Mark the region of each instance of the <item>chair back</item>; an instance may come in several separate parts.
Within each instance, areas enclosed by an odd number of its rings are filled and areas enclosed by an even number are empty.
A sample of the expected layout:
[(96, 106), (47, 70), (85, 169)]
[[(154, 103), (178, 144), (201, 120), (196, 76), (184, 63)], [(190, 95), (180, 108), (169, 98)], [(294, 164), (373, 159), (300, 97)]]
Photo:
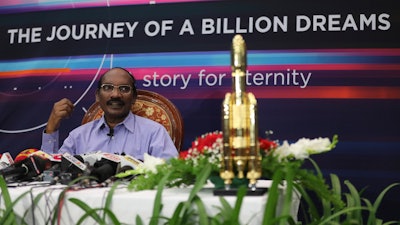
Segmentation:
[[(183, 123), (183, 119), (179, 111), (175, 105), (169, 100), (165, 97), (155, 92), (146, 90), (137, 89), (137, 98), (135, 103), (131, 109), (134, 114), (147, 118), (159, 123), (165, 127), (172, 139), (178, 151), (180, 151), (183, 143), (183, 134), (184, 130)], [(82, 120), (82, 124), (86, 123), (93, 120), (100, 119), (104, 113), (97, 101), (90, 106), (88, 110), (85, 114)]]

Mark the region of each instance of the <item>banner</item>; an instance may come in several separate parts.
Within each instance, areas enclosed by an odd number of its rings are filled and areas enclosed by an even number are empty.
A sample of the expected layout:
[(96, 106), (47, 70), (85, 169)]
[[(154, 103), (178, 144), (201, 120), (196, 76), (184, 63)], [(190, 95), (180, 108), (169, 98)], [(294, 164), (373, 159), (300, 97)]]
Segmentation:
[(302, 137), (330, 137), (339, 134), (339, 144), (333, 152), (321, 159), (321, 166), (328, 171), (350, 177), (362, 186), (374, 184), (385, 185), (398, 180), (400, 151), (398, 147), (400, 143), (400, 82), (400, 9), (394, 0), (385, 1), (359, 0), (325, 2), (313, 0), (296, 1), (292, 0), (277, 1), (175, 1), (139, 2), (131, 4), (110, 0), (108, 4), (78, 1), (74, 4), (66, 4), (48, 1), (34, 5), (9, 2), (0, 4), (0, 152), (10, 152), (16, 154), (25, 148), (40, 148), (42, 133), (54, 103), (64, 97), (71, 99), (76, 106), (72, 117), (62, 123), (60, 131), (62, 141), (72, 129), (80, 125), (83, 115), (94, 101), (95, 86), (100, 75), (109, 68), (117, 66), (125, 67), (132, 72), (138, 81), (138, 88), (155, 91), (169, 98), (179, 109), (184, 118), (185, 128), (184, 150), (188, 148), (196, 137), (204, 133), (221, 129), (221, 106), (225, 93), (231, 91), (230, 46), (234, 34), (242, 34), (247, 44), (248, 52), (247, 90), (253, 93), (258, 101), (259, 113), (259, 133), (263, 136), (269, 129), (274, 132), (272, 139), (295, 141)]

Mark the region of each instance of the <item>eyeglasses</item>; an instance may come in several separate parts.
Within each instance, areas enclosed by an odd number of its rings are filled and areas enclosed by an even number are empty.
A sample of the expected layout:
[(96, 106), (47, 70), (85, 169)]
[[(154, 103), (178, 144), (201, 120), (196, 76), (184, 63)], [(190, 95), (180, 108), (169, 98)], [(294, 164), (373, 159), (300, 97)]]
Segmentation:
[(102, 84), (100, 87), (103, 91), (109, 93), (113, 91), (115, 87), (117, 87), (120, 93), (127, 94), (131, 92), (132, 88), (131, 86), (127, 85), (120, 85), (106, 84)]

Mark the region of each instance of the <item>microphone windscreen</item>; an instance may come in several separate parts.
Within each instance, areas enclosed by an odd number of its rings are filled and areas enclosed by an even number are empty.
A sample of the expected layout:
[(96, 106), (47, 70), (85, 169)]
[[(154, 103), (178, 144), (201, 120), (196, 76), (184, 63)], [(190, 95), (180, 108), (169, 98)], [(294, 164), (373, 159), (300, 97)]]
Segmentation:
[(1, 155), (0, 160), (0, 169), (2, 169), (12, 165), (13, 163), (14, 165), (14, 161), (10, 153), (8, 152), (4, 152), (6, 153), (0, 154)]
[(15, 163), (21, 162), (22, 161), (26, 159), (32, 154), (40, 150), (33, 148), (28, 148), (30, 149), (26, 149), (22, 151), (15, 157), (14, 162)]
[(80, 155), (75, 155), (75, 159), (76, 157), (79, 161), (84, 162), (84, 160), (82, 156)]
[(29, 181), (41, 174), (43, 171), (51, 167), (51, 163), (50, 161), (39, 156), (33, 155), (32, 155), (27, 158), (14, 164), (13, 165), (2, 170), (0, 172), (6, 180), (7, 181)]
[(0, 175), (4, 178), (6, 182), (14, 182), (20, 179), (25, 175), (28, 173), (28, 167), (24, 165), (25, 166), (17, 167), (11, 166), (0, 170)]
[[(62, 172), (70, 173), (75, 174), (79, 174), (83, 172), (83, 170), (78, 166), (74, 163), (69, 160), (66, 159), (68, 158), (62, 157), (61, 160), (61, 165), (60, 167)], [(84, 160), (82, 156), (78, 155), (74, 155), (73, 157), (83, 163), (84, 163)]]
[(30, 155), (30, 156), (34, 155), (40, 157), (44, 159), (53, 161), (54, 160), (52, 155), (49, 154), (43, 151), (39, 150), (38, 150), (34, 152)]
[(114, 175), (115, 175), (116, 171), (116, 167), (109, 163), (106, 163), (92, 170), (90, 175), (96, 177), (100, 183), (103, 182)]
[(97, 161), (94, 165), (94, 167), (90, 175), (95, 177), (100, 181), (98, 182), (102, 182), (114, 175), (116, 174), (117, 168), (119, 164), (113, 161), (109, 160), (105, 158), (100, 159), (102, 160)]
[(52, 164), (49, 160), (38, 155), (33, 155), (29, 157), (28, 160), (30, 159), (30, 163), (27, 164), (29, 169), (28, 172), (28, 179), (30, 175), (31, 176), (34, 177), (41, 174), (44, 170), (51, 168)]

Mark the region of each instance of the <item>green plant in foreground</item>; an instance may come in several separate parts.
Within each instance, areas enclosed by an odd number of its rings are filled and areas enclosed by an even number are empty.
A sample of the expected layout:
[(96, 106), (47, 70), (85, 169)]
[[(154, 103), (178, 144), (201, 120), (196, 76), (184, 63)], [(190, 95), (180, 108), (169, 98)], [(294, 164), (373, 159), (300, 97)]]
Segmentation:
[[(269, 197), (264, 210), (263, 225), (299, 224), (316, 225), (351, 225), (355, 224), (372, 225), (383, 225), (400, 224), (400, 221), (393, 221), (385, 222), (375, 216), (384, 196), (390, 189), (400, 185), (398, 182), (385, 188), (373, 202), (361, 197), (361, 193), (348, 181), (343, 182), (348, 192), (343, 191), (341, 183), (337, 175), (331, 174), (330, 179), (331, 186), (330, 193), (343, 198), (343, 205), (337, 204), (335, 198), (319, 198), (315, 201), (311, 197), (303, 184), (295, 179), (299, 169), (293, 164), (285, 164), (281, 169), (273, 173), (271, 186), (268, 193)], [(207, 213), (205, 205), (197, 194), (201, 190), (212, 171), (212, 165), (205, 165), (197, 175), (187, 200), (179, 203), (170, 217), (166, 217), (162, 213), (163, 206), (162, 195), (170, 176), (176, 172), (172, 169), (166, 173), (158, 183), (156, 195), (153, 206), (153, 213), (148, 225), (167, 224), (181, 225), (186, 224), (219, 225), (238, 225), (243, 224), (239, 217), (243, 201), (246, 194), (247, 188), (243, 186), (239, 187), (235, 204), (231, 206), (224, 198), (220, 197), (221, 206), (214, 206), (215, 210), (211, 215)], [(83, 215), (76, 224), (82, 224), (90, 217), (98, 224), (106, 224), (123, 225), (112, 210), (111, 206), (114, 193), (119, 184), (115, 183), (110, 189), (103, 207), (93, 208), (81, 200), (74, 198), (68, 199), (84, 211)], [(0, 177), (1, 192), (4, 205), (0, 211), (0, 224), (11, 225), (28, 224), (23, 219), (27, 215), (26, 211), (22, 217), (13, 210), (13, 206), (25, 196), (31, 192), (29, 190), (14, 200), (11, 199), (5, 180)], [(301, 192), (303, 201), (307, 204), (308, 216), (307, 221), (297, 221), (290, 215), (290, 211), (293, 195)], [(279, 197), (282, 193), (279, 186), (284, 184), (286, 190), (281, 208), (277, 209)], [(146, 225), (138, 214), (135, 219), (135, 225)], [(42, 195), (32, 199), (33, 205), (37, 203)], [(63, 203), (63, 197), (59, 197), (59, 204)], [(321, 176), (320, 171), (314, 176)]]
[[(14, 206), (20, 201), (27, 195), (31, 193), (31, 191), (30, 190), (25, 192), (18, 196), (17, 197), (16, 199), (12, 200), (8, 189), (7, 184), (4, 179), (3, 176), (0, 176), (0, 184), (1, 196), (3, 201), (0, 200), (0, 204), (2, 201), (4, 205), (0, 208), (0, 224), (3, 225), (25, 225), (29, 224), (23, 219), (28, 215), (29, 211), (29, 210), (23, 213), (19, 214), (18, 213), (14, 211)], [(32, 200), (32, 206), (31, 208), (33, 213), (35, 207), (34, 207), (43, 195), (44, 194), (39, 194), (33, 199)]]
[[(382, 197), (389, 189), (384, 190), (380, 198), (373, 204), (366, 199), (361, 198), (358, 192), (348, 181), (344, 181), (350, 193), (343, 192), (339, 179), (336, 175), (331, 175), (331, 187), (325, 180), (317, 164), (309, 156), (313, 154), (329, 151), (335, 147), (338, 140), (336, 134), (331, 142), (326, 138), (307, 139), (303, 138), (292, 144), (285, 142), (281, 145), (275, 145), (269, 141), (260, 140), (260, 147), (267, 142), (267, 148), (262, 148), (262, 175), (272, 179), (272, 185), (268, 192), (268, 200), (264, 212), (263, 225), (288, 224), (361, 224), (365, 222), (369, 224), (380, 223), (380, 220), (374, 219)], [(222, 145), (220, 132), (214, 132), (203, 135), (196, 140), (184, 157), (173, 159), (166, 163), (156, 166), (154, 171), (141, 171), (143, 174), (129, 184), (129, 189), (136, 190), (153, 189), (158, 186), (160, 179), (165, 179), (164, 187), (178, 187), (191, 185), (195, 182), (200, 171), (207, 166), (211, 165), (212, 170), (209, 179), (219, 174), (219, 166), (218, 155)], [(294, 195), (300, 195), (303, 203), (307, 209), (306, 221), (297, 222), (291, 213), (292, 202)], [(305, 160), (309, 160), (314, 166), (312, 170), (302, 168)], [(371, 215), (369, 221), (363, 221), (362, 216), (367, 213)], [(225, 213), (232, 212), (228, 207), (217, 208)], [(281, 186), (286, 187), (283, 195)], [(276, 207), (280, 202), (280, 208)], [(313, 200), (316, 195), (317, 201)]]
[(120, 225), (122, 224), (118, 219), (114, 212), (112, 211), (111, 207), (112, 197), (119, 183), (114, 183), (110, 190), (109, 191), (106, 198), (105, 204), (103, 207), (99, 207), (93, 208), (88, 205), (83, 201), (79, 199), (75, 198), (70, 198), (69, 200), (80, 208), (85, 212), (83, 216), (79, 219), (76, 225), (79, 225), (83, 223), (89, 217), (96, 221), (97, 224), (102, 225), (107, 225), (111, 224), (116, 225)]
[[(359, 191), (348, 181), (341, 182), (337, 175), (331, 173), (329, 184), (325, 179), (317, 163), (307, 156), (314, 153), (316, 149), (320, 152), (327, 151), (333, 148), (337, 142), (336, 135), (331, 142), (321, 138), (313, 140), (302, 139), (292, 145), (285, 143), (279, 147), (272, 145), (274, 149), (265, 148), (261, 164), (263, 176), (272, 179), (272, 184), (268, 192), (268, 200), (264, 205), (262, 225), (325, 225), (351, 225), (355, 224), (370, 225), (383, 225), (400, 224), (400, 221), (392, 221), (386, 222), (376, 217), (378, 210), (386, 193), (400, 183), (391, 184), (381, 192), (374, 202), (362, 197), (363, 191)], [(220, 146), (219, 133), (213, 133), (210, 140), (207, 135), (200, 139), (195, 146), (197, 152), (193, 150), (191, 157), (173, 159), (163, 164), (153, 163), (150, 170), (143, 169), (133, 172), (141, 174), (126, 186), (129, 190), (136, 191), (148, 189), (153, 189), (157, 190), (153, 205), (153, 211), (148, 225), (168, 224), (179, 225), (187, 224), (216, 225), (236, 225), (245, 224), (252, 221), (240, 221), (239, 216), (246, 193), (247, 187), (239, 185), (236, 201), (232, 207), (223, 197), (219, 198), (221, 205), (212, 207), (216, 208), (210, 215), (207, 211), (204, 203), (198, 194), (207, 181), (219, 174), (219, 164), (217, 154)], [(114, 193), (119, 184), (115, 183), (109, 190), (104, 205), (100, 207), (92, 207), (79, 199), (73, 198), (67, 199), (85, 212), (78, 220), (77, 224), (81, 224), (89, 219), (93, 220), (98, 224), (110, 224), (119, 225), (123, 224), (112, 210), (111, 206)], [(13, 208), (29, 191), (12, 201), (5, 182), (0, 176), (0, 184), (2, 196), (4, 203), (0, 211), (0, 224), (12, 225), (27, 224), (24, 220), (28, 212), (21, 214), (14, 212)], [(167, 217), (162, 212), (164, 206), (162, 202), (163, 191), (167, 188), (182, 186), (190, 188), (190, 193), (187, 200), (179, 203), (171, 216)], [(305, 209), (304, 221), (298, 221), (291, 213), (293, 199), (300, 197), (295, 195), (300, 195)], [(68, 187), (60, 194), (56, 209), (50, 217), (45, 220), (55, 224), (59, 215), (59, 207), (62, 207)], [(136, 225), (147, 225), (138, 214), (130, 223), (134, 221)], [(304, 160), (309, 160), (315, 168), (312, 169), (303, 169)], [(35, 210), (34, 207), (39, 201), (41, 194), (32, 200), (32, 214)]]
[[(17, 201), (18, 200), (12, 201), (8, 190), (7, 185), (3, 177), (1, 175), (0, 177), (0, 181), (1, 195), (4, 202), (4, 208), (0, 209), (0, 224), (10, 224), (10, 225), (14, 224), (18, 224), (16, 220), (22, 220), (14, 213), (13, 208)], [(19, 197), (22, 199), (23, 195)], [(28, 193), (23, 193), (26, 194)]]
[(155, 225), (160, 223), (159, 219), (166, 220), (165, 224), (184, 225), (184, 224), (221, 225), (237, 225), (241, 224), (239, 218), (242, 202), (247, 190), (248, 189), (243, 186), (239, 188), (235, 205), (233, 207), (222, 197), (220, 197), (221, 206), (216, 208), (216, 214), (213, 216), (207, 214), (205, 205), (201, 199), (197, 194), (203, 188), (205, 183), (212, 172), (212, 168), (211, 164), (208, 164), (200, 171), (189, 195), (187, 200), (178, 204), (173, 214), (170, 218), (162, 217), (160, 215), (162, 207), (161, 200), (161, 194), (170, 175), (174, 173), (173, 169), (164, 176), (159, 185), (157, 191), (157, 196), (154, 203), (155, 209), (153, 213), (150, 225)]
[[(313, 200), (309, 193), (301, 186), (297, 186), (296, 188), (302, 195), (303, 201), (307, 209), (307, 213), (305, 213), (305, 220), (303, 224), (312, 225), (355, 225), (359, 224), (366, 225), (379, 225), (400, 224), (400, 221), (393, 221), (385, 222), (375, 216), (385, 194), (394, 187), (400, 185), (399, 183), (397, 183), (390, 185), (383, 190), (373, 204), (367, 198), (362, 198), (359, 191), (347, 180), (344, 183), (349, 192), (344, 192), (342, 189), (341, 183), (337, 175), (331, 173), (330, 177), (331, 179), (332, 191), (334, 195), (339, 196), (343, 198), (344, 205), (340, 206), (327, 199), (321, 198), (317, 198), (317, 200)], [(364, 215), (368, 215), (366, 221)]]

